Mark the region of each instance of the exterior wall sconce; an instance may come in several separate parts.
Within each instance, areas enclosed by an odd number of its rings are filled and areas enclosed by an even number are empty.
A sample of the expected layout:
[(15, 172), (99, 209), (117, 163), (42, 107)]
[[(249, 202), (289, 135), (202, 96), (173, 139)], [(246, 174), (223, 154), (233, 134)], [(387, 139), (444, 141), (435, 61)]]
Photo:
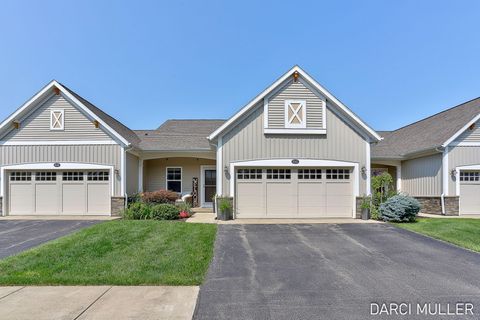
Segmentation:
[(224, 166), (224, 172), (226, 176), (229, 172), (229, 170), (227, 166)]
[(367, 172), (366, 166), (365, 168), (364, 165), (361, 169), (361, 173), (364, 174), (368, 173)]
[(119, 169), (115, 169), (114, 171), (115, 175), (119, 175), (120, 172)]
[(451, 177), (454, 178), (456, 177), (456, 173), (457, 173), (456, 169), (452, 169), (451, 172)]
[(14, 122), (13, 120), (13, 125), (15, 129), (19, 129), (20, 125), (20, 122), (15, 120)]

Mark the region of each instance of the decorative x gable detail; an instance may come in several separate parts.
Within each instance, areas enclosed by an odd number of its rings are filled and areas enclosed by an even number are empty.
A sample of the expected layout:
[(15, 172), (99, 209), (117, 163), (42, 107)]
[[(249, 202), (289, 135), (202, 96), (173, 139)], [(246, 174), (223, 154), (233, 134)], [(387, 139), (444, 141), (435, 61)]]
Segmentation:
[(50, 117), (51, 115), (50, 124), (50, 129), (53, 130), (64, 130), (64, 110), (51, 110), (51, 112)]
[(302, 100), (285, 100), (285, 128), (306, 128), (306, 101)]

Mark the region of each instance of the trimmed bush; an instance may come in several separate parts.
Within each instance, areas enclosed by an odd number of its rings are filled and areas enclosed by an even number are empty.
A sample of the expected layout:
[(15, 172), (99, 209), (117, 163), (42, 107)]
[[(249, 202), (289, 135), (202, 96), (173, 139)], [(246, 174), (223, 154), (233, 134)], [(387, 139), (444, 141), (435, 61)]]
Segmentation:
[(159, 204), (157, 205), (153, 205), (151, 208), (151, 218), (157, 220), (174, 220), (179, 218), (179, 211), (177, 207), (173, 205), (169, 204)]
[(176, 199), (179, 199), (179, 195), (175, 192), (166, 190), (157, 190), (159, 191), (150, 192), (146, 192), (142, 194), (142, 201), (149, 204), (175, 204)]
[(405, 195), (395, 195), (380, 205), (380, 218), (385, 221), (398, 222), (413, 222), (416, 220), (416, 216), (420, 210), (420, 206), (419, 202), (415, 199), (409, 196)]
[(140, 202), (135, 202), (130, 204), (129, 204), (127, 209), (125, 209), (122, 213), (123, 219), (136, 220), (151, 219), (152, 213), (152, 208), (150, 205)]

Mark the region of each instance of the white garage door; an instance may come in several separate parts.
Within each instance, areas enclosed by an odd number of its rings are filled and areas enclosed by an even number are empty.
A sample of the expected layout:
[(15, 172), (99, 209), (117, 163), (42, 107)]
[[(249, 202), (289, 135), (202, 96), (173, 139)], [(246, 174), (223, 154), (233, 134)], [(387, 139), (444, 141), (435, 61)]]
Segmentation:
[(13, 171), (8, 173), (8, 209), (9, 215), (110, 215), (110, 178), (109, 171)]
[(238, 169), (236, 173), (236, 218), (311, 218), (334, 217), (353, 217), (353, 188), (351, 168), (263, 168)]
[(480, 171), (460, 171), (460, 191), (459, 208), (460, 214), (480, 214)]

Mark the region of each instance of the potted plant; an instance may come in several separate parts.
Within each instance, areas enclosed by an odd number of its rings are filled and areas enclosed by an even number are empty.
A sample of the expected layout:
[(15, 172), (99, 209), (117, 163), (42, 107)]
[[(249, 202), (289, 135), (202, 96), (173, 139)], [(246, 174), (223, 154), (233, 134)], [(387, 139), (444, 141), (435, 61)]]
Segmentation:
[(231, 201), (227, 198), (217, 198), (217, 202), (219, 199), (219, 206), (218, 204), (219, 211), (217, 214), (217, 219), (225, 221), (226, 220), (230, 220), (232, 215), (232, 206)]
[(370, 219), (370, 215), (371, 199), (369, 196), (365, 196), (362, 198), (361, 207), (361, 216), (362, 220), (368, 220)]

